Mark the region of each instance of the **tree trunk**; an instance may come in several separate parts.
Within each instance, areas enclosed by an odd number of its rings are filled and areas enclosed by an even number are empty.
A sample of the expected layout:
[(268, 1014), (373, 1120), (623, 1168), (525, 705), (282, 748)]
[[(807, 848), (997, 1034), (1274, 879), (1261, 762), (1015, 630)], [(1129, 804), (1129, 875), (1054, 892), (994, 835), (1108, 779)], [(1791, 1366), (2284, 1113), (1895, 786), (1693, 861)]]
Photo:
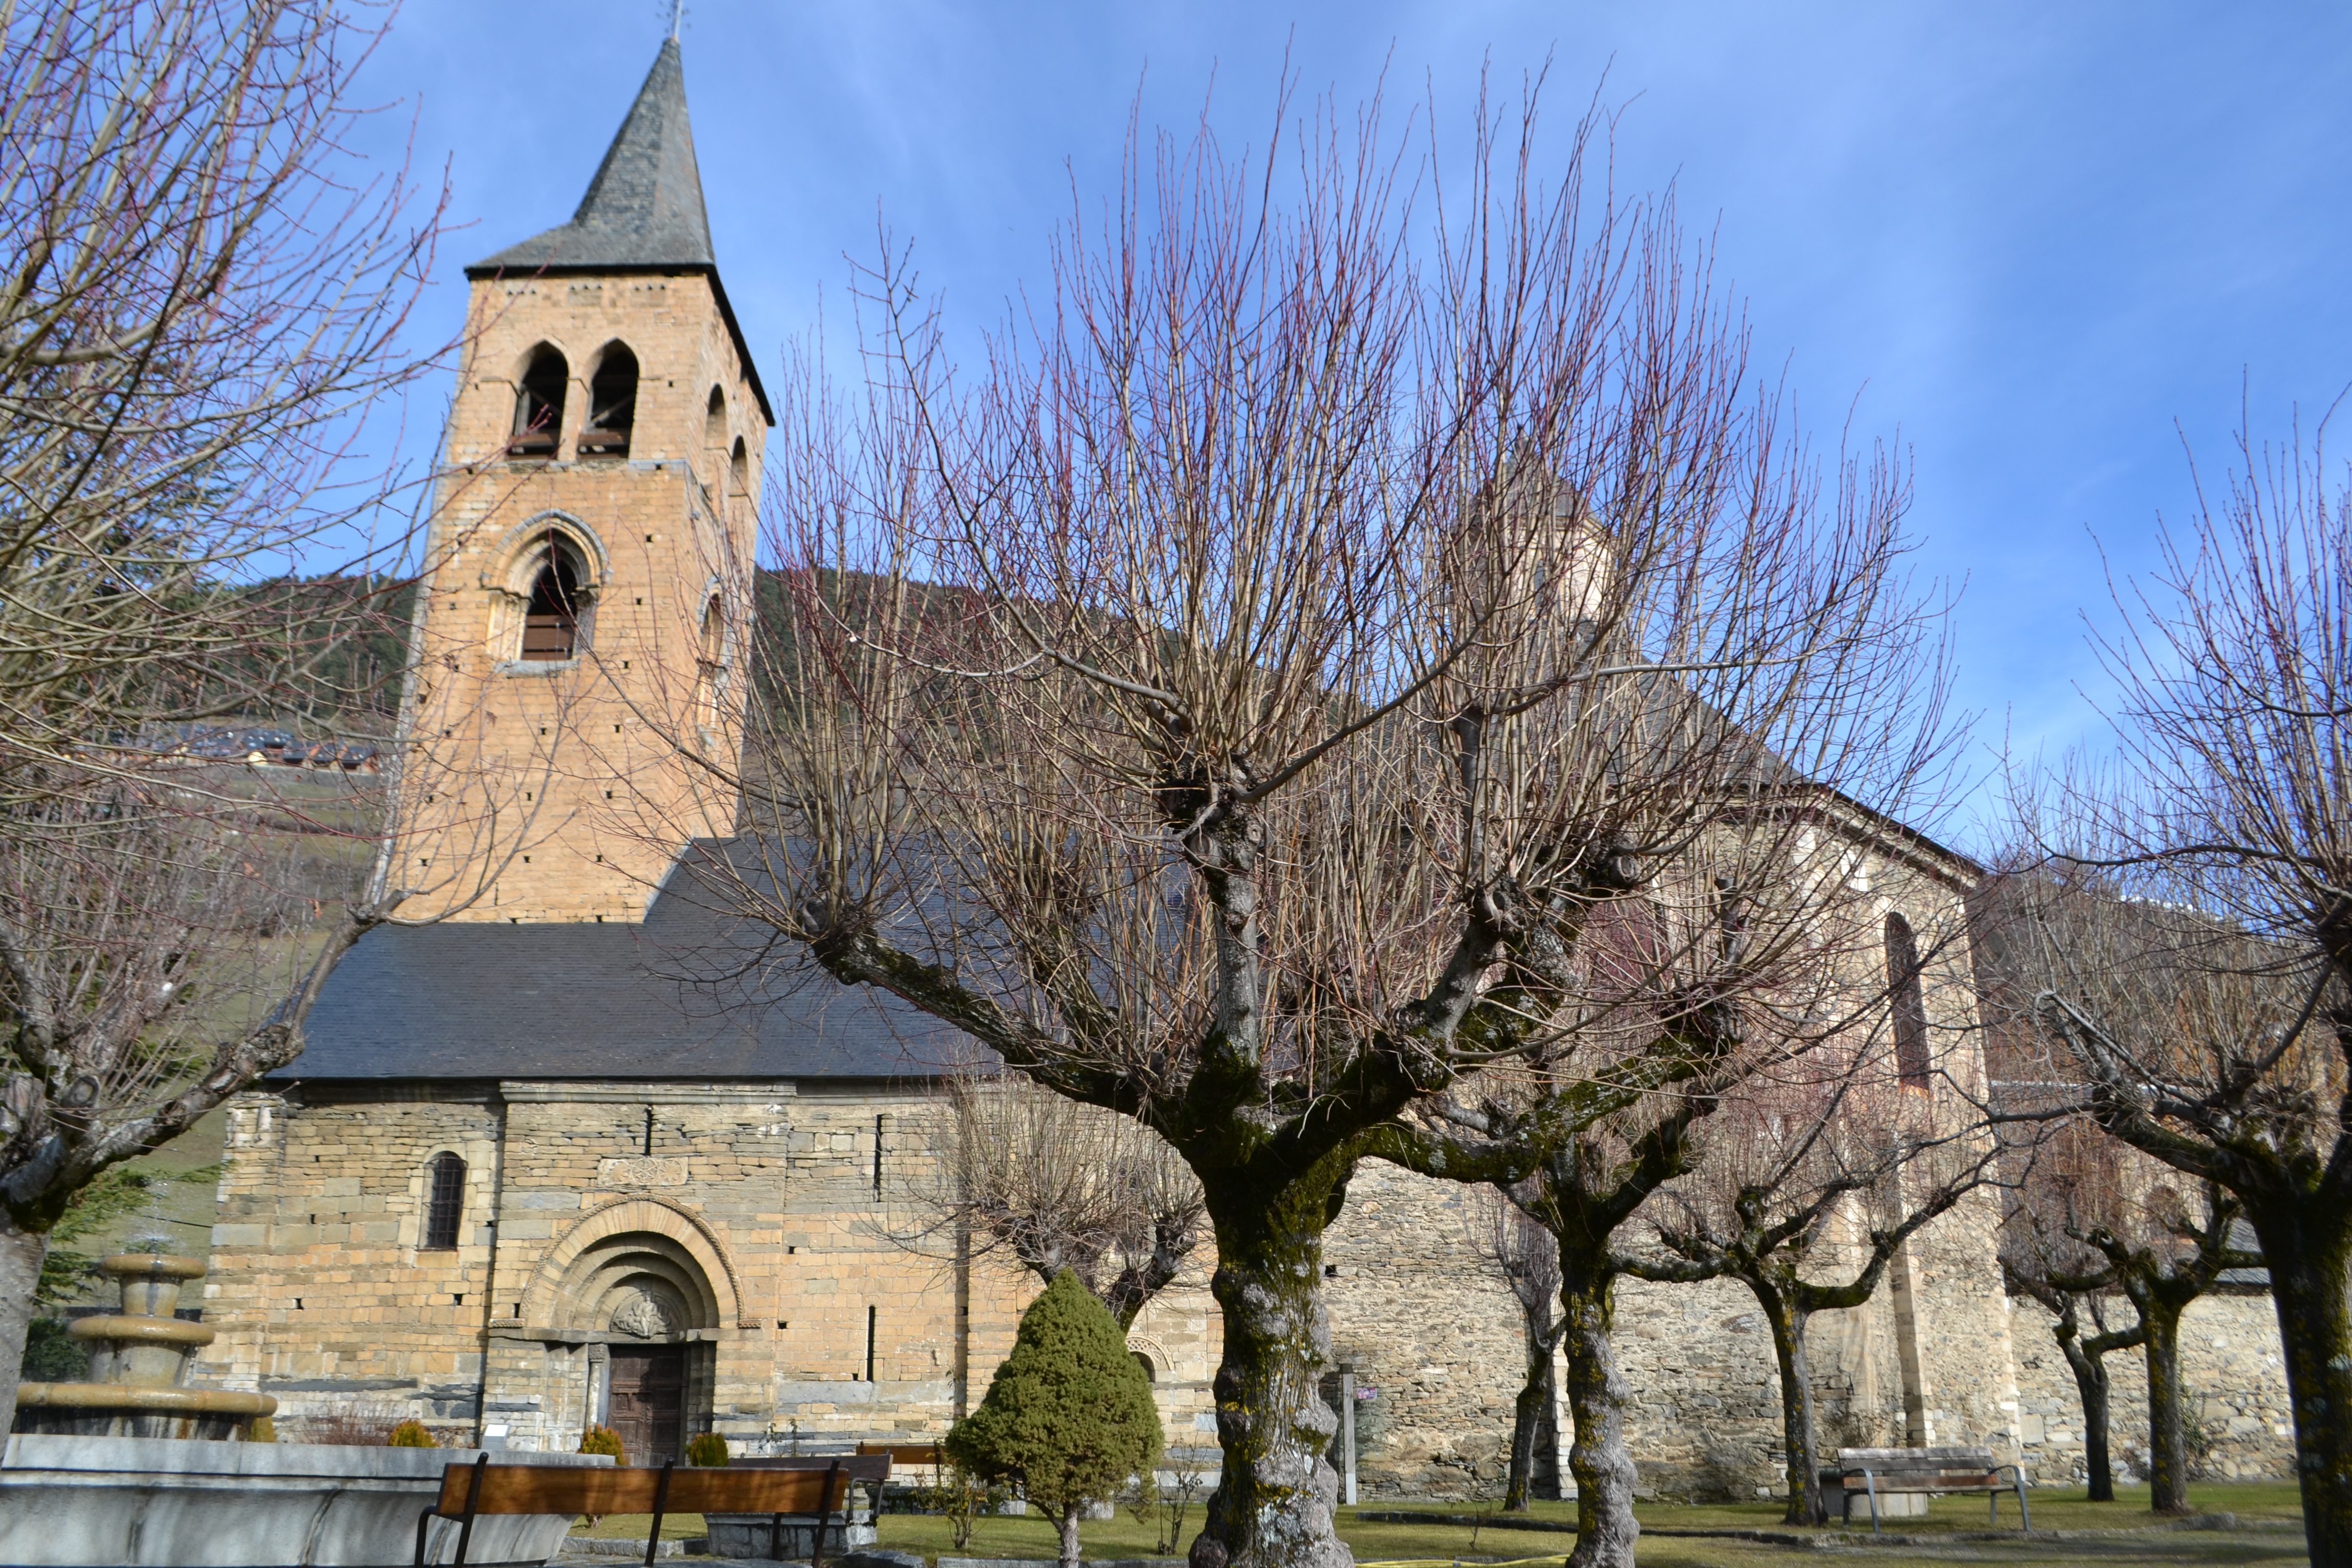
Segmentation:
[(1328, 1325), (1322, 1295), (1321, 1234), (1337, 1211), (1348, 1166), (1334, 1155), (1272, 1191), (1260, 1174), (1202, 1174), (1219, 1260), (1211, 1286), (1223, 1311), (1223, 1351), (1213, 1385), (1223, 1462), (1220, 1482), (1190, 1553), (1191, 1568), (1352, 1568), (1352, 1556), (1333, 1528), (1340, 1479), (1326, 1458), (1338, 1419), (1319, 1394), (1320, 1375), (1331, 1362)]
[(1745, 1281), (1757, 1298), (1770, 1328), (1780, 1382), (1789, 1500), (1783, 1521), (1791, 1524), (1825, 1523), (1828, 1510), (1821, 1489), (1813, 1402), (1805, 1338), (1806, 1318), (1780, 1292), (1759, 1279)]
[(1085, 1506), (1083, 1501), (1074, 1501), (1064, 1506), (1059, 1523), (1059, 1554), (1061, 1568), (1076, 1568), (1080, 1556), (1079, 1522)]
[(36, 1312), (35, 1298), (48, 1241), (47, 1232), (21, 1229), (12, 1216), (0, 1208), (0, 1411), (8, 1420), (0, 1426), (0, 1436), (13, 1421), (21, 1368), (30, 1326)]
[(2110, 1447), (2110, 1408), (2108, 1374), (2102, 1357), (2090, 1354), (2075, 1340), (2062, 1337), (2059, 1342), (2076, 1383), (2083, 1415), (2089, 1502), (2114, 1502), (2114, 1484)]
[(1568, 1394), (1575, 1428), (1569, 1460), (1578, 1489), (1577, 1537), (1566, 1568), (1633, 1568), (1639, 1529), (1633, 1509), (1636, 1471), (1623, 1437), (1623, 1413), (1628, 1389), (1615, 1363), (1610, 1338), (1612, 1324), (1614, 1274), (1606, 1262), (1605, 1245), (1591, 1250), (1561, 1238), (1561, 1285)]
[(1528, 1511), (1536, 1488), (1538, 1452), (1540, 1439), (1556, 1409), (1557, 1385), (1554, 1366), (1555, 1334), (1550, 1300), (1522, 1302), (1527, 1356), (1526, 1374), (1517, 1400), (1504, 1510)]
[(2189, 1512), (2179, 1340), (2180, 1307), (2157, 1296), (2141, 1305), (2149, 1406), (2151, 1509), (2166, 1515)]
[(2347, 1263), (2352, 1263), (2352, 1215), (2319, 1213), (2298, 1194), (2278, 1205), (2250, 1208), (2270, 1277), (2295, 1428), (2298, 1476), (2311, 1568), (2352, 1568), (2352, 1306), (2347, 1306)]

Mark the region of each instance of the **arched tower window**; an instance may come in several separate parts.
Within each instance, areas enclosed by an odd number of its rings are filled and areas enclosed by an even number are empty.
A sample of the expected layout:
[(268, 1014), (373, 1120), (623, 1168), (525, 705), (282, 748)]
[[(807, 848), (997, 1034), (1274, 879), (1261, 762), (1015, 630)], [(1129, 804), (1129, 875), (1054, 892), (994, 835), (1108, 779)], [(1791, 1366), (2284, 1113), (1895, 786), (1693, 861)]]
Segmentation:
[(551, 345), (541, 344), (533, 350), (519, 387), (509, 452), (519, 457), (553, 458), (562, 431), (569, 372), (564, 356)]
[(726, 405), (722, 388), (713, 385), (707, 405), (704, 445), (714, 451), (724, 449), (727, 438)]
[(749, 494), (749, 471), (748, 450), (744, 440), (739, 437), (734, 442), (730, 462), (732, 493), (740, 498)]
[(591, 404), (589, 418), (579, 438), (578, 448), (581, 457), (625, 458), (629, 452), (639, 372), (635, 356), (625, 345), (616, 342), (607, 345), (601, 354), (590, 385)]
[(467, 1169), (465, 1162), (456, 1153), (446, 1152), (436, 1154), (429, 1163), (429, 1186), (422, 1246), (423, 1249), (452, 1249), (458, 1244)]
[(566, 540), (551, 531), (539, 553), (524, 620), (520, 658), (525, 661), (562, 661), (577, 658), (585, 644), (583, 621), (586, 602), (580, 590), (584, 574), (580, 561)]
[(1909, 1087), (1927, 1088), (1931, 1071), (1920, 964), (1911, 927), (1899, 913), (1889, 913), (1885, 923), (1885, 959), (1896, 1063), (1901, 1080)]

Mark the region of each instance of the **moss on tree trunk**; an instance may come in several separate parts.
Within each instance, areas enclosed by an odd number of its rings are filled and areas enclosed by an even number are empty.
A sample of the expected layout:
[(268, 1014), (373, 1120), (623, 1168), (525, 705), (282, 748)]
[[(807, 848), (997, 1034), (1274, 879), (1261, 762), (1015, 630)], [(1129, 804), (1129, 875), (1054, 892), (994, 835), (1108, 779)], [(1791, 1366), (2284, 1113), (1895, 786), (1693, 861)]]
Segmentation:
[(1578, 1489), (1578, 1533), (1568, 1568), (1633, 1568), (1639, 1529), (1633, 1507), (1637, 1474), (1624, 1439), (1623, 1415), (1629, 1391), (1615, 1362), (1611, 1342), (1615, 1278), (1604, 1241), (1597, 1247), (1573, 1247), (1563, 1237), (1560, 1252), (1565, 1383), (1574, 1425), (1569, 1464)]
[(1219, 1487), (1208, 1503), (1206, 1521), (1190, 1553), (1191, 1568), (1352, 1568), (1353, 1555), (1337, 1536), (1333, 1518), (1340, 1481), (1326, 1458), (1338, 1419), (1320, 1395), (1320, 1378), (1333, 1360), (1321, 1284), (1321, 1234), (1336, 1213), (1346, 1166), (1333, 1157), (1273, 1192), (1255, 1179), (1205, 1174), (1203, 1186), (1219, 1256), (1211, 1288), (1222, 1310), (1224, 1343), (1213, 1386), (1223, 1460)]

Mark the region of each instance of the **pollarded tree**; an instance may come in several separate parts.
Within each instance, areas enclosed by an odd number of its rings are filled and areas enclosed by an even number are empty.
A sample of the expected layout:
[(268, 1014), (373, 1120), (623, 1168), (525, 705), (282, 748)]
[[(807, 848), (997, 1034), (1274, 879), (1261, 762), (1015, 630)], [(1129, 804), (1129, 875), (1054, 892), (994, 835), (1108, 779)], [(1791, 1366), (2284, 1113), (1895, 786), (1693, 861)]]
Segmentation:
[(1162, 1435), (1150, 1380), (1127, 1349), (1120, 1328), (1073, 1273), (1066, 1270), (1052, 1281), (1024, 1314), (1012, 1352), (998, 1369), (982, 1405), (950, 1429), (944, 1447), (959, 1465), (980, 1477), (1018, 1477), (1026, 1498), (1057, 1520), (1063, 1568), (1074, 1568), (1080, 1556), (1079, 1521), (1087, 1501), (1110, 1499), (1138, 1475), (1149, 1476), (1161, 1451)]
[[(1325, 1568), (1349, 1560), (1332, 1528), (1321, 1243), (1370, 1137), (1478, 1068), (1513, 1062), (1563, 1090), (1557, 1119), (1580, 1125), (1706, 1068), (1739, 986), (1781, 984), (1788, 955), (1844, 934), (1816, 919), (1843, 848), (1809, 821), (1850, 796), (1894, 809), (1941, 756), (1931, 630), (1903, 574), (1901, 479), (1880, 463), (1817, 468), (1775, 395), (1748, 383), (1742, 329), (1663, 203), (1629, 204), (1584, 176), (1589, 121), (1555, 157), (1528, 107), (1515, 144), (1481, 118), (1461, 201), (1419, 202), (1379, 117), (1318, 116), (1296, 155), (1232, 157), (1208, 134), (1159, 147), (1150, 181), (1124, 189), (1100, 232), (1076, 219), (1057, 247), (1052, 308), (1009, 326), (968, 384), (949, 374), (936, 326), (894, 257), (870, 282), (869, 386), (842, 397), (805, 363), (769, 450), (771, 542), (791, 603), (743, 750), (748, 837), (698, 868), (716, 897), (773, 928), (841, 983), (875, 985), (963, 1030), (1046, 1089), (1144, 1121), (1198, 1178), (1214, 1245), (1223, 1356), (1214, 1381), (1223, 1473), (1192, 1556), (1197, 1568)], [(1646, 889), (1679, 943), (1739, 909), (1759, 961), (1735, 976), (1709, 962), (1643, 1041), (1591, 1053), (1622, 1073), (1591, 1087), (1572, 958), (1595, 907)]]
[(1015, 1072), (988, 1075), (968, 1070), (950, 1074), (939, 1098), (926, 1166), (903, 1193), (914, 1212), (888, 1234), (912, 1249), (938, 1257), (943, 1245), (966, 1247), (971, 1256), (1003, 1255), (1049, 1284), (1066, 1270), (1128, 1329), (1152, 1298), (1176, 1279), (1201, 1240), (1204, 1215), (1198, 1182), (1161, 1139), (1136, 1121), (1044, 1090)]
[(1558, 1383), (1554, 1359), (1567, 1325), (1559, 1318), (1561, 1280), (1558, 1243), (1549, 1231), (1525, 1210), (1533, 1194), (1487, 1187), (1477, 1190), (1468, 1222), (1471, 1244), (1490, 1274), (1510, 1290), (1521, 1314), (1526, 1371), (1517, 1397), (1503, 1508), (1507, 1511), (1526, 1511), (1539, 1488), (1547, 1497), (1559, 1495)]
[(1843, 1068), (1832, 1082), (1751, 1080), (1710, 1125), (1709, 1152), (1691, 1177), (1661, 1194), (1650, 1217), (1655, 1246), (1621, 1261), (1622, 1273), (1661, 1283), (1736, 1279), (1753, 1295), (1771, 1333), (1781, 1393), (1789, 1523), (1815, 1523), (1828, 1517), (1821, 1485), (1808, 1327), (1813, 1314), (1864, 1306), (1910, 1239), (1990, 1181), (1996, 1146), (1973, 1117), (1937, 1119), (1929, 1092), (1887, 1082), (1884, 1051), (1851, 1061), (1814, 1060), (1807, 1068)]
[(2028, 845), (2053, 856), (2059, 893), (2035, 899), (2019, 960), (2069, 1080), (2084, 1083), (2088, 1114), (2107, 1132), (2189, 1177), (2232, 1194), (2257, 1237), (2276, 1306), (2293, 1412), (2308, 1548), (2315, 1568), (2352, 1566), (2352, 760), (2342, 736), (2352, 705), (2352, 482), (2326, 456), (2324, 426), (2315, 437), (2258, 452), (2248, 440), (2224, 494), (2198, 492), (2184, 527), (2166, 532), (2160, 570), (2118, 595), (2122, 631), (2103, 647), (2118, 691), (2113, 708), (2119, 756), (2113, 767), (2060, 782), (2025, 808)]

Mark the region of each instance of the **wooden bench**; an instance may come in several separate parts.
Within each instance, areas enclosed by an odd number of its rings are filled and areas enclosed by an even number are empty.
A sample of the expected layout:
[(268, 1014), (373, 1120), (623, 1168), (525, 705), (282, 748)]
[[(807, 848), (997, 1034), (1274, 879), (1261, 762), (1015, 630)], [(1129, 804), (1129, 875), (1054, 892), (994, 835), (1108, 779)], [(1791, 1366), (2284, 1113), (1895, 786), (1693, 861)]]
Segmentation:
[(425, 1563), (430, 1525), (436, 1518), (461, 1522), (455, 1563), (466, 1563), (475, 1518), (486, 1515), (545, 1514), (565, 1515), (652, 1514), (645, 1563), (652, 1568), (664, 1515), (672, 1512), (770, 1513), (772, 1556), (779, 1555), (785, 1515), (807, 1515), (816, 1519), (811, 1568), (822, 1568), (823, 1542), (832, 1516), (846, 1500), (847, 1485), (877, 1467), (853, 1459), (746, 1461), (725, 1468), (626, 1468), (494, 1465), (487, 1453), (470, 1465), (446, 1466), (439, 1496), (417, 1519), (415, 1563)]
[(944, 1477), (945, 1458), (940, 1444), (898, 1444), (861, 1441), (857, 1446), (857, 1454), (862, 1457), (881, 1457), (887, 1458), (891, 1467), (930, 1468), (933, 1473), (933, 1485), (941, 1484)]
[(1990, 1448), (1948, 1446), (1910, 1448), (1840, 1448), (1838, 1479), (1846, 1500), (1848, 1516), (1853, 1492), (1862, 1491), (1868, 1495), (1874, 1533), (1880, 1531), (1879, 1496), (1886, 1494), (1942, 1494), (1984, 1492), (1989, 1495), (1990, 1521), (1997, 1523), (1999, 1496), (2013, 1489), (2018, 1499), (2022, 1530), (2030, 1533), (2031, 1526), (2022, 1466), (1996, 1463)]

